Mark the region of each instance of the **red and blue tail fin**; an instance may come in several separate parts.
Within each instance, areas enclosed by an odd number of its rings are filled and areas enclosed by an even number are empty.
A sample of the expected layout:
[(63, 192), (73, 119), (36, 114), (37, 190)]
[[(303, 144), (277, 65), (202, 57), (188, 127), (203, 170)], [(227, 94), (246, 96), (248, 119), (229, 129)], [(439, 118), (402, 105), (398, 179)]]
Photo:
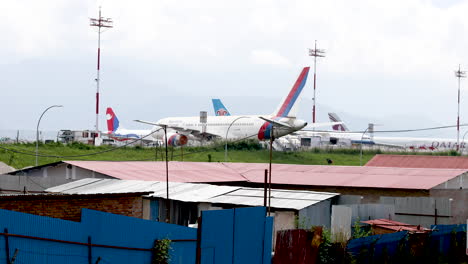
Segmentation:
[(303, 89), (306, 83), (308, 74), (310, 67), (304, 67), (298, 78), (290, 91), (286, 97), (279, 106), (273, 115), (277, 117), (296, 117), (296, 109), (294, 109), (295, 104)]
[(117, 117), (113, 111), (111, 107), (108, 107), (106, 111), (107, 123), (108, 132), (111, 133), (115, 132), (118, 129), (119, 125), (119, 121)]

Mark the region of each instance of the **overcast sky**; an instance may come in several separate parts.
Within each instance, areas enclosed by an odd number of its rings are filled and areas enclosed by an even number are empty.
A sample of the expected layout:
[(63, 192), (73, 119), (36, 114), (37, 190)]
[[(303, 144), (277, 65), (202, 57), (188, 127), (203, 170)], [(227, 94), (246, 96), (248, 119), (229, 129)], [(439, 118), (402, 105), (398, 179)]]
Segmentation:
[[(460, 63), (463, 70), (468, 67), (468, 1), (443, 0), (341, 1), (279, 1), (249, 0), (231, 1), (209, 0), (148, 1), (19, 0), (0, 3), (0, 58), (1, 110), (0, 129), (34, 129), (41, 112), (50, 105), (63, 104), (64, 108), (51, 109), (41, 121), (41, 130), (73, 129), (93, 129), (95, 121), (95, 93), (97, 30), (89, 26), (89, 18), (97, 16), (100, 5), (104, 17), (112, 17), (115, 26), (102, 34), (101, 108), (100, 128), (105, 128), (105, 108), (112, 105), (127, 128), (142, 128), (133, 119), (157, 120), (165, 116), (197, 115), (200, 110), (212, 111), (210, 99), (216, 97), (223, 99), (232, 113), (247, 114), (271, 113), (290, 88), (304, 66), (314, 66), (308, 51), (317, 39), (319, 48), (326, 50), (326, 57), (319, 59), (317, 70), (317, 96), (319, 121), (326, 121), (326, 111), (334, 111), (359, 123), (347, 125), (359, 129), (367, 122), (382, 122), (386, 127), (401, 128), (419, 126), (456, 124), (457, 80), (453, 74)], [(313, 79), (311, 74), (303, 93), (302, 117), (309, 122)], [(462, 80), (461, 120), (468, 123), (468, 80)]]

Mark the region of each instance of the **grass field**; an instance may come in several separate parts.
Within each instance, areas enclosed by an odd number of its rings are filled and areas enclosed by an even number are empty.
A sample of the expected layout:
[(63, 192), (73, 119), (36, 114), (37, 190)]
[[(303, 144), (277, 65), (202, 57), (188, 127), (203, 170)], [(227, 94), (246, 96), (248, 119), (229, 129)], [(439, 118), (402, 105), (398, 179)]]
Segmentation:
[[(164, 160), (164, 148), (125, 147), (118, 148), (110, 146), (103, 146), (97, 147), (81, 144), (75, 144), (65, 145), (58, 143), (53, 143), (49, 144), (40, 144), (38, 163), (40, 165), (63, 160), (97, 160), (120, 161), (145, 161)], [(327, 159), (333, 160), (333, 165), (343, 165), (360, 166), (360, 153), (359, 148), (355, 149), (314, 149), (307, 151), (285, 152), (273, 152), (273, 163), (298, 164), (306, 164), (327, 165)], [(224, 145), (194, 148), (169, 148), (168, 156), (170, 160), (181, 161), (225, 162), (225, 158)], [(0, 144), (0, 161), (1, 161), (17, 169), (35, 165), (35, 146), (32, 142), (27, 144)], [(260, 147), (257, 143), (243, 143), (239, 144), (230, 144), (228, 150), (227, 162), (233, 162), (266, 163), (269, 161), (269, 151)], [(362, 163), (364, 164), (375, 155), (382, 152), (378, 150), (363, 150)], [(457, 155), (453, 152), (425, 153), (405, 153), (391, 153), (394, 154)]]

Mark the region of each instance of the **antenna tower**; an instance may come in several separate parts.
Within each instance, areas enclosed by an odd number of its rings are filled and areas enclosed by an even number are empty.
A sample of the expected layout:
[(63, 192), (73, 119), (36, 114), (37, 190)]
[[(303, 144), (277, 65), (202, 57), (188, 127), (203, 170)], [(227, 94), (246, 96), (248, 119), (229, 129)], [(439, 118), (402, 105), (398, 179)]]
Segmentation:
[(315, 123), (316, 123), (316, 63), (317, 57), (325, 57), (325, 51), (322, 49), (317, 49), (317, 40), (315, 40), (315, 44), (314, 49), (309, 49), (309, 56), (313, 56), (314, 58), (314, 82), (313, 105), (312, 122)]
[(98, 29), (98, 40), (97, 61), (97, 76), (95, 80), (96, 82), (96, 121), (95, 129), (96, 133), (94, 137), (98, 137), (99, 129), (99, 102), (100, 80), (100, 44), (102, 29), (105, 28), (113, 28), (112, 24), (113, 22), (111, 18), (103, 18), (101, 15), (101, 7), (99, 7), (99, 18), (90, 18), (90, 26), (99, 28)]

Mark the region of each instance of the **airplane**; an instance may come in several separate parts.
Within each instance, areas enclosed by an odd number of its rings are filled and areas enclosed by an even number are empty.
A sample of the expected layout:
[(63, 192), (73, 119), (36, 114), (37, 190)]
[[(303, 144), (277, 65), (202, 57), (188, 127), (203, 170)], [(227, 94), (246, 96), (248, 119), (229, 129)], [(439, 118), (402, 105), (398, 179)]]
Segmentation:
[[(221, 116), (207, 116), (206, 123), (200, 123), (200, 116), (184, 117), (170, 117), (161, 119), (156, 122), (134, 120), (138, 122), (153, 125), (153, 131), (165, 127), (172, 132), (167, 139), (174, 137), (175, 141), (180, 145), (187, 144), (189, 137), (199, 140), (211, 140), (218, 139), (235, 140), (252, 138), (261, 141), (268, 140), (273, 136), (277, 138), (287, 135), (306, 127), (307, 122), (296, 118), (297, 107), (296, 102), (301, 93), (306, 82), (310, 67), (304, 67), (298, 78), (285, 98), (278, 107), (275, 112), (269, 115), (245, 115), (241, 116), (237, 115)], [(163, 138), (163, 132), (159, 131), (152, 135), (159, 139)], [(316, 126), (322, 126), (325, 124), (319, 124)]]
[[(438, 150), (457, 149), (457, 139), (441, 138), (435, 138), (413, 137), (388, 137), (374, 136), (372, 135), (366, 139), (367, 144), (377, 145), (382, 146), (395, 147), (413, 150), (431, 150), (433, 151)], [(335, 132), (334, 135), (335, 137), (343, 139), (347, 138), (351, 140), (352, 143), (358, 144), (356, 137), (362, 136), (362, 132), (349, 132), (349, 131), (344, 123), (341, 125), (332, 127)], [(341, 120), (336, 113), (329, 113), (329, 117), (331, 121)], [(459, 148), (462, 149), (466, 148), (466, 143), (461, 140)], [(344, 133), (341, 131), (345, 131)]]
[[(107, 126), (108, 130), (107, 135), (111, 138), (118, 141), (125, 141), (130, 140), (141, 139), (153, 132), (150, 130), (132, 130), (120, 128), (120, 124), (119, 120), (111, 107), (107, 107), (106, 112)], [(153, 141), (150, 137), (144, 139), (148, 140)]]
[(229, 116), (231, 115), (227, 109), (221, 101), (220, 99), (212, 99), (212, 103), (214, 108), (215, 115), (218, 116)]
[[(344, 123), (341, 124), (333, 125), (332, 128), (334, 131), (349, 131), (349, 130)], [(342, 121), (338, 116), (336, 113), (328, 113), (329, 118), (331, 122), (342, 122)]]

